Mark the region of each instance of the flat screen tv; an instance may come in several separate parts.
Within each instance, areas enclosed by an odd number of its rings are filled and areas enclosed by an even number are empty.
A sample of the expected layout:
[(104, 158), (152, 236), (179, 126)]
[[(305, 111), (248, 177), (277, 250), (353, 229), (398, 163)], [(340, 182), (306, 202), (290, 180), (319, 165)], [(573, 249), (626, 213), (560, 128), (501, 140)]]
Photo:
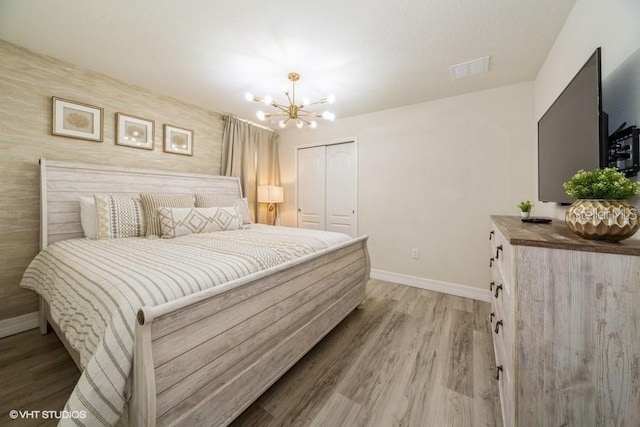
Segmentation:
[(567, 181), (580, 169), (587, 170), (606, 167), (608, 120), (602, 110), (601, 53), (599, 47), (579, 71), (538, 122), (538, 184), (540, 201), (569, 204), (574, 201), (564, 193), (563, 183)]

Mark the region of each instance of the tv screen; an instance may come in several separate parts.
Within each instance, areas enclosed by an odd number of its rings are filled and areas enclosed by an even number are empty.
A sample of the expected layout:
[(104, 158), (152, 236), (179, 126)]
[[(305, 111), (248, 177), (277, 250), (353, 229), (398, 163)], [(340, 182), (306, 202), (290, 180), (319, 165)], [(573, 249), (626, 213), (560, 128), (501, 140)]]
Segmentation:
[(580, 169), (588, 170), (603, 167), (601, 141), (606, 140), (606, 130), (602, 120), (600, 48), (598, 48), (538, 122), (538, 168), (539, 200), (545, 202), (571, 203), (574, 201), (566, 195), (562, 184), (567, 181)]

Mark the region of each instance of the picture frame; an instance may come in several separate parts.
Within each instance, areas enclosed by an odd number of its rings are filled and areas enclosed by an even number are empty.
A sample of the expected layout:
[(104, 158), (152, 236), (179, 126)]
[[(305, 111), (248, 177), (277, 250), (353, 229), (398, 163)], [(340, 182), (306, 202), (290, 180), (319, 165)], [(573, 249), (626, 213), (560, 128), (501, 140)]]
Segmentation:
[(116, 115), (116, 145), (149, 150), (153, 150), (155, 134), (154, 132), (155, 122), (152, 120), (118, 112)]
[(193, 130), (179, 127), (167, 124), (163, 124), (164, 138), (163, 151), (169, 153), (193, 156)]
[(53, 96), (52, 99), (52, 135), (88, 140), (98, 142), (103, 142), (104, 108), (94, 106), (76, 101), (69, 100)]

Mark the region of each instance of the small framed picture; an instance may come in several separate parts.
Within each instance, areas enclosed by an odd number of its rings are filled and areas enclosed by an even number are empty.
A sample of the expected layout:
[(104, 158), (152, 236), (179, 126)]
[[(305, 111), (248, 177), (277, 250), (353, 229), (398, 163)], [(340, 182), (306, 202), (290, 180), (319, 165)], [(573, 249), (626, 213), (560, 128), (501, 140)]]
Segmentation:
[(67, 100), (56, 97), (52, 97), (52, 134), (55, 135), (76, 138), (101, 142), (103, 141), (103, 108), (97, 107), (74, 101)]
[(154, 150), (154, 121), (122, 113), (116, 113), (116, 144), (119, 145), (150, 150)]
[(193, 130), (186, 129), (166, 124), (163, 125), (164, 133), (164, 152), (193, 156)]

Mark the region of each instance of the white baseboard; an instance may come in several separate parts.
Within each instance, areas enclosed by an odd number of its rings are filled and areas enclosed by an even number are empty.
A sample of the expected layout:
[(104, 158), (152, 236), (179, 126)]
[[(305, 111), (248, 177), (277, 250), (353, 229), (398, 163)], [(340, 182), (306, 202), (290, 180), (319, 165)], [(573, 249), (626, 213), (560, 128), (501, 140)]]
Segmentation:
[(429, 279), (381, 270), (375, 269), (371, 269), (370, 278), (385, 281), (443, 293), (472, 299), (481, 301), (490, 302), (490, 292), (485, 289), (481, 289), (464, 285)]
[(2, 320), (0, 320), (0, 338), (26, 331), (32, 329), (37, 328), (39, 324), (39, 312), (32, 312), (19, 316)]

